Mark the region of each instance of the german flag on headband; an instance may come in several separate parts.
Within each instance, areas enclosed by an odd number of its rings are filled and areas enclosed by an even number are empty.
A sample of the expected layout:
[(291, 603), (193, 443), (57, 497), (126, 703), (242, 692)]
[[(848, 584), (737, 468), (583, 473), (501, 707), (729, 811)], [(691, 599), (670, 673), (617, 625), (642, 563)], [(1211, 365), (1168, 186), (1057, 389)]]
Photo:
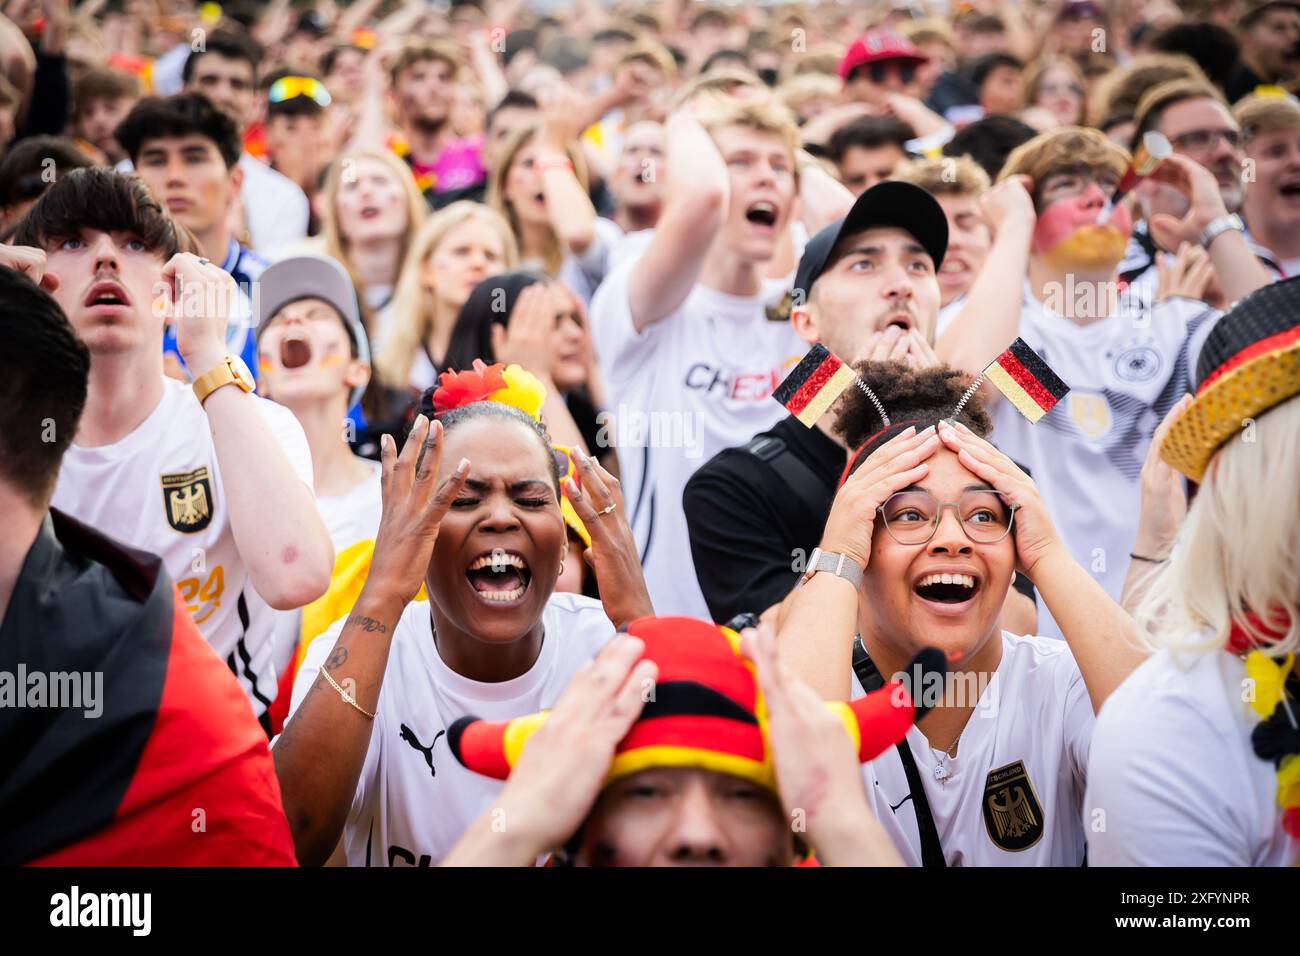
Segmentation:
[(836, 400), (856, 379), (855, 372), (819, 342), (805, 356), (773, 393), (773, 397), (807, 427), (811, 428)]
[[(739, 634), (727, 628), (688, 617), (640, 618), (629, 625), (627, 632), (645, 641), (644, 657), (655, 661), (659, 671), (651, 699), (644, 706), (642, 714), (617, 748), (605, 783), (651, 768), (662, 767), (696, 768), (735, 775), (774, 791), (776, 784), (767, 732), (767, 713), (752, 664), (739, 654)], [(921, 713), (903, 681), (895, 681), (858, 700), (825, 704), (841, 719), (864, 763), (900, 741)], [(479, 773), (500, 779), (507, 778), (530, 737), (548, 717), (546, 711), (506, 721), (490, 722), (467, 716), (451, 724), (446, 738), (460, 764)], [(907, 668), (909, 676), (936, 670), (942, 677), (945, 666), (942, 653), (928, 648)]]
[(1069, 392), (1069, 388), (1050, 368), (1042, 358), (1019, 337), (989, 366), (984, 370), (983, 375), (1031, 422), (1036, 423)]

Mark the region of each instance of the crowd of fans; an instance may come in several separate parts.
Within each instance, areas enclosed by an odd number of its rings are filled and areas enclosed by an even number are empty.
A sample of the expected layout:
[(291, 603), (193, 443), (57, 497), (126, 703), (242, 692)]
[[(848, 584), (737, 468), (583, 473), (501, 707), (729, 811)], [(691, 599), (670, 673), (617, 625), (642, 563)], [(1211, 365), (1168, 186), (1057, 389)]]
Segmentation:
[(0, 13), (0, 627), (0, 861), (66, 864), (471, 865), (1259, 865), (1300, 863), (1300, 493), (1300, 3), (1283, 0), (929, 0), (785, 5), (502, 0), (6, 1)]

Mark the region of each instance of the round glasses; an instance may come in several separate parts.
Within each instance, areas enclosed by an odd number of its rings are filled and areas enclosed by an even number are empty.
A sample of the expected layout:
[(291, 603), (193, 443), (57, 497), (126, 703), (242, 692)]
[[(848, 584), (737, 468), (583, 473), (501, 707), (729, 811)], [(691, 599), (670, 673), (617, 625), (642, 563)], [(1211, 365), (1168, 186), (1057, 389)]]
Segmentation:
[(941, 503), (929, 492), (907, 491), (896, 493), (877, 509), (884, 521), (886, 529), (894, 540), (903, 545), (924, 545), (935, 536), (944, 509), (953, 508), (966, 535), (975, 543), (990, 544), (1000, 541), (1010, 533), (1016, 508), (1001, 492), (990, 490), (965, 490), (957, 502)]

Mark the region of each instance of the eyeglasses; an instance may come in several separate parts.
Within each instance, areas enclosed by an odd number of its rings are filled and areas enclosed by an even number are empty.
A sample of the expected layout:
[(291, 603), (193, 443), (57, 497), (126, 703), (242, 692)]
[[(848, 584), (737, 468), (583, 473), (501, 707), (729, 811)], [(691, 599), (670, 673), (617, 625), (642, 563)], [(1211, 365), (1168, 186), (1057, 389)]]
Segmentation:
[(324, 109), (332, 103), (332, 98), (323, 83), (313, 77), (295, 76), (286, 76), (275, 81), (268, 90), (269, 103), (280, 104), (299, 97), (308, 97)]
[(884, 62), (879, 62), (868, 65), (868, 74), (872, 82), (878, 84), (883, 84), (891, 71), (896, 72), (901, 82), (905, 84), (911, 83), (915, 76), (916, 69), (915, 65), (910, 63)]
[(1222, 129), (1197, 129), (1171, 137), (1171, 144), (1179, 151), (1193, 153), (1206, 151), (1216, 145), (1218, 139), (1223, 139), (1230, 148), (1237, 149), (1240, 143), (1240, 133), (1235, 130), (1224, 128)]
[(1083, 88), (1074, 83), (1046, 83), (1039, 86), (1038, 91), (1038, 95), (1050, 95), (1071, 94), (1077, 96), (1082, 96), (1084, 92)]
[(990, 544), (1000, 541), (1010, 533), (1016, 508), (1003, 494), (994, 490), (967, 490), (954, 502), (941, 504), (929, 492), (907, 491), (896, 493), (877, 509), (884, 520), (886, 529), (893, 539), (903, 545), (924, 545), (935, 536), (944, 509), (953, 508), (966, 535), (975, 543)]

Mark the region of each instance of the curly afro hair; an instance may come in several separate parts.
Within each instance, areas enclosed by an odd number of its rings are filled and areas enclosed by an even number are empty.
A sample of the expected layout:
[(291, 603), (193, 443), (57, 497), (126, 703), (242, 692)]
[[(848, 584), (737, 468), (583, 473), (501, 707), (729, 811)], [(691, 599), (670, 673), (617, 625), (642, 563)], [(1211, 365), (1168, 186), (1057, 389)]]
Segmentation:
[[(876, 406), (860, 388), (849, 388), (840, 404), (834, 429), (854, 451), (844, 475), (845, 480), (876, 449), (912, 425), (923, 431), (950, 417), (973, 380), (971, 376), (947, 366), (914, 369), (901, 362), (863, 362), (854, 365), (855, 372), (873, 391), (888, 414), (891, 424), (886, 427)], [(957, 419), (980, 437), (987, 437), (993, 427), (982, 396), (977, 390), (965, 404)]]

